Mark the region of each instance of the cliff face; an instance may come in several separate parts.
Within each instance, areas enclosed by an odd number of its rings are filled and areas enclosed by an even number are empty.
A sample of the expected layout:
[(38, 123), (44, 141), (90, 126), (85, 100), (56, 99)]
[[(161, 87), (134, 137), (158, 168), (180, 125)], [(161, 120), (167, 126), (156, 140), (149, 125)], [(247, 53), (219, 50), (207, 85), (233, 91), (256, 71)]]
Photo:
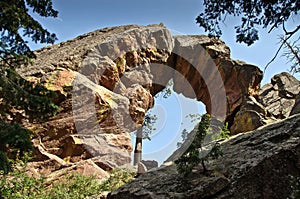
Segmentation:
[[(153, 106), (153, 96), (162, 90), (171, 78), (174, 82), (174, 91), (203, 102), (206, 106), (207, 112), (213, 116), (223, 121), (230, 121), (230, 125), (234, 126), (234, 119), (243, 102), (249, 97), (257, 98), (263, 73), (255, 66), (230, 59), (230, 49), (220, 40), (203, 36), (171, 36), (170, 32), (162, 25), (139, 26), (132, 25), (125, 26), (101, 29), (78, 37), (72, 40), (44, 48), (35, 52), (37, 57), (33, 65), (19, 70), (20, 75), (33, 82), (40, 83), (51, 90), (56, 91), (57, 96), (54, 100), (60, 107), (60, 112), (48, 122), (43, 124), (27, 124), (37, 135), (33, 141), (36, 147), (36, 162), (32, 167), (34, 172), (47, 174), (62, 168), (66, 169), (79, 170), (87, 165), (92, 168), (102, 176), (106, 175), (104, 171), (119, 165), (130, 163), (131, 141), (129, 133), (142, 124), (147, 110)], [(42, 168), (39, 164), (45, 164)]]
[(221, 143), (221, 150), (225, 153), (222, 157), (216, 160), (210, 161), (207, 165), (210, 172), (204, 175), (201, 171), (201, 167), (197, 168), (193, 172), (188, 178), (184, 178), (176, 172), (176, 167), (173, 163), (145, 173), (135, 180), (110, 194), (108, 199), (121, 198), (128, 198), (132, 199), (139, 198), (193, 198), (197, 199), (206, 198), (231, 199), (250, 198), (248, 199), (268, 198), (277, 199), (288, 198), (292, 195), (291, 182), (291, 176), (296, 177), (300, 177), (300, 116), (299, 114), (279, 122), (269, 125), (254, 131), (239, 134)]

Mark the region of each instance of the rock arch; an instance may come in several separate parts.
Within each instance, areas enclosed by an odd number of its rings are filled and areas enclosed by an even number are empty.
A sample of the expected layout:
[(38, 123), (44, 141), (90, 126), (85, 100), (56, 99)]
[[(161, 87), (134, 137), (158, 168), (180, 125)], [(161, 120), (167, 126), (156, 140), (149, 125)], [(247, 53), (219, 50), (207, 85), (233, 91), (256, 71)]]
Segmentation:
[[(255, 96), (258, 94), (262, 73), (256, 66), (250, 65), (240, 61), (235, 61), (230, 59), (230, 50), (222, 41), (215, 38), (210, 38), (206, 36), (178, 36), (172, 37), (170, 33), (165, 27), (157, 26), (149, 26), (130, 29), (120, 34), (111, 37), (105, 41), (96, 45), (91, 51), (85, 59), (79, 72), (87, 77), (96, 84), (104, 87), (114, 93), (126, 97), (129, 101), (129, 114), (134, 123), (141, 124), (147, 110), (153, 106), (153, 96), (165, 87), (168, 81), (173, 78), (175, 92), (181, 93), (187, 97), (191, 98), (195, 98), (206, 105), (207, 112), (224, 121), (230, 117), (236, 108), (240, 106), (244, 98), (251, 95)], [(126, 124), (128, 118), (122, 118), (121, 126)]]
[[(88, 151), (86, 157), (95, 156), (101, 156), (102, 160), (112, 160), (118, 165), (130, 162), (129, 152), (132, 150), (129, 133), (130, 129), (143, 122), (146, 111), (153, 106), (153, 96), (162, 90), (168, 81), (173, 78), (175, 91), (189, 97), (195, 98), (206, 105), (207, 112), (222, 119), (233, 121), (234, 114), (241, 105), (243, 100), (249, 96), (257, 97), (263, 73), (255, 66), (230, 59), (230, 51), (223, 41), (205, 36), (172, 36), (165, 26), (158, 25), (142, 26), (130, 25), (125, 26), (101, 29), (78, 37), (72, 40), (41, 49), (35, 52), (37, 56), (34, 65), (19, 70), (20, 74), (31, 81), (40, 82), (48, 88), (57, 92), (58, 96), (55, 100), (63, 110), (39, 133), (45, 135), (46, 144), (61, 143), (61, 148), (73, 148), (67, 152), (54, 152), (57, 156), (64, 158), (68, 156), (83, 156), (77, 151)], [(184, 82), (188, 82), (191, 88), (187, 90)], [(53, 136), (53, 132), (60, 132), (54, 136)], [(85, 149), (74, 150), (81, 147)], [(209, 67), (200, 68), (204, 65)]]

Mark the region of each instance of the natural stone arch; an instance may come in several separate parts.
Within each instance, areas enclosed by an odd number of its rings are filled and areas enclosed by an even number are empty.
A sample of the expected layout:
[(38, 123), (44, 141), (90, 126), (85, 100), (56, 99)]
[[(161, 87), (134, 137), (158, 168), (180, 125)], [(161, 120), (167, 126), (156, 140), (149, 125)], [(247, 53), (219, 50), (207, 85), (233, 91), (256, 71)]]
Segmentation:
[[(208, 112), (212, 112), (212, 105), (217, 106), (211, 103), (211, 98), (207, 98), (207, 85), (213, 86), (214, 74), (209, 72), (206, 76), (208, 80), (204, 81), (194, 73), (196, 64), (190, 60), (206, 60), (206, 55), (210, 56), (217, 67), (223, 82), (226, 100), (225, 115), (227, 119), (232, 118), (247, 96), (256, 96), (259, 89), (259, 84), (263, 74), (257, 67), (238, 61), (230, 60), (230, 49), (220, 40), (203, 36), (177, 36), (173, 37), (165, 27), (159, 25), (143, 26), (130, 25), (126, 26), (101, 29), (78, 37), (72, 40), (41, 49), (35, 52), (37, 56), (34, 65), (18, 70), (22, 75), (31, 81), (39, 82), (48, 88), (57, 92), (59, 96), (55, 99), (63, 111), (47, 123), (47, 127), (39, 133), (48, 136), (45, 142), (48, 146), (52, 146), (56, 139), (63, 143), (62, 148), (69, 148), (69, 144), (75, 149), (81, 149), (64, 153), (56, 152), (62, 158), (69, 156), (77, 156), (79, 151), (86, 151), (92, 156), (101, 156), (101, 160), (111, 160), (118, 165), (130, 162), (130, 158), (128, 154), (132, 149), (129, 133), (131, 127), (135, 128), (134, 124), (141, 124), (146, 111), (153, 106), (153, 95), (164, 87), (152, 83), (164, 80), (166, 73), (158, 68), (151, 70), (155, 65), (168, 66), (183, 76), (189, 83), (193, 89), (197, 99), (206, 104)], [(171, 76), (165, 79), (175, 78), (174, 90), (189, 97), (189, 93), (180, 85), (179, 76)], [(195, 53), (195, 48), (202, 49), (200, 54)], [(76, 93), (75, 98), (69, 97)], [(200, 74), (207, 74), (203, 70)], [(71, 108), (72, 103), (77, 105)], [(183, 48), (185, 52), (179, 51)], [(54, 131), (55, 136), (51, 137)]]
[[(262, 76), (261, 72), (257, 67), (236, 61), (230, 59), (230, 50), (223, 42), (217, 39), (204, 36), (178, 36), (172, 37), (169, 31), (163, 27), (151, 26), (135, 28), (114, 36), (99, 44), (91, 51), (83, 62), (80, 72), (97, 85), (100, 85), (112, 91), (116, 98), (126, 97), (130, 102), (124, 102), (124, 107), (128, 107), (129, 112), (124, 109), (113, 111), (122, 115), (119, 119), (119, 124), (127, 128), (131, 126), (135, 128), (135, 124), (141, 124), (147, 110), (153, 106), (153, 96), (162, 89), (172, 77), (174, 80), (174, 90), (190, 98), (195, 98), (205, 104), (208, 113), (222, 121), (232, 114), (236, 108), (240, 106), (244, 98), (250, 95), (257, 95), (260, 81)], [(187, 89), (183, 81), (190, 83), (192, 89)], [(112, 121), (114, 116), (112, 116), (107, 120)], [(118, 97), (114, 94), (121, 95)]]

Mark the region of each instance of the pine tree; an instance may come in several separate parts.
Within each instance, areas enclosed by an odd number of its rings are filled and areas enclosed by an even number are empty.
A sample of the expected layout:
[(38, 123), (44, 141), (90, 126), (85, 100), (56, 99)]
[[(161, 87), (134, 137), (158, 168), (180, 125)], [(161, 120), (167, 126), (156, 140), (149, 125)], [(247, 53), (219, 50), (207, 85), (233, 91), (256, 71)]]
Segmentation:
[[(184, 175), (185, 177), (188, 176), (197, 165), (201, 164), (203, 169), (203, 173), (208, 171), (205, 164), (209, 159), (216, 159), (223, 154), (220, 148), (220, 143), (216, 142), (209, 143), (213, 146), (208, 150), (204, 148), (208, 146), (208, 143), (204, 143), (205, 138), (210, 134), (210, 114), (205, 114), (201, 116), (201, 120), (197, 127), (195, 136), (192, 142), (188, 148), (182, 156), (174, 162), (176, 163), (178, 172)], [(220, 129), (218, 136), (214, 139), (224, 138), (228, 138), (229, 131), (227, 129), (227, 125), (225, 125), (223, 129)]]
[(0, 169), (7, 173), (11, 168), (11, 161), (22, 158), (24, 154), (32, 149), (32, 145), (30, 141), (31, 132), (22, 126), (21, 123), (24, 119), (33, 122), (39, 122), (55, 114), (58, 108), (51, 100), (55, 94), (41, 86), (27, 81), (16, 72), (16, 68), (21, 66), (25, 67), (29, 65), (35, 56), (30, 49), (25, 38), (30, 38), (33, 42), (40, 43), (48, 43), (53, 44), (57, 37), (43, 28), (41, 24), (34, 19), (29, 13), (29, 9), (43, 17), (57, 17), (58, 12), (52, 8), (52, 0), (1, 0), (0, 5), (0, 32), (1, 36), (0, 41)]

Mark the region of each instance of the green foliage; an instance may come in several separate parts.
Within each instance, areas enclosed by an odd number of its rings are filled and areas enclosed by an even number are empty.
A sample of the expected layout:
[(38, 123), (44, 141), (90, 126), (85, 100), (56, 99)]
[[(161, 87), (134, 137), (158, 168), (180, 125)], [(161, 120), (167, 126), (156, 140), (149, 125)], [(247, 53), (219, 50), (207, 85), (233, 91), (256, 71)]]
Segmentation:
[(30, 132), (18, 124), (23, 120), (36, 121), (41, 121), (55, 114), (58, 108), (51, 100), (54, 96), (53, 93), (39, 85), (31, 83), (22, 78), (15, 70), (18, 67), (28, 65), (35, 56), (28, 46), (27, 41), (23, 38), (28, 38), (37, 43), (54, 43), (56, 36), (50, 33), (42, 27), (40, 23), (33, 18), (28, 13), (29, 9), (41, 16), (46, 17), (57, 17), (57, 12), (52, 7), (52, 0), (2, 0), (0, 3), (0, 32), (1, 36), (0, 41), (0, 111), (0, 169), (7, 173), (11, 168), (10, 166), (12, 161), (21, 158), (25, 154), (23, 153), (32, 149), (30, 138)]
[[(259, 39), (259, 28), (265, 29), (269, 29), (268, 33), (272, 32), (275, 29), (281, 27), (283, 33), (280, 37), (280, 45), (271, 61), (265, 66), (265, 69), (273, 62), (278, 55), (281, 49), (285, 46), (287, 50), (283, 55), (287, 57), (287, 61), (291, 63), (291, 72), (300, 72), (300, 64), (299, 45), (297, 45), (299, 41), (299, 34), (296, 36), (300, 29), (299, 21), (293, 19), (300, 11), (300, 0), (259, 0), (243, 1), (235, 0), (231, 1), (213, 0), (204, 0), (204, 10), (196, 19), (196, 23), (212, 36), (220, 37), (222, 35), (222, 31), (220, 25), (225, 22), (228, 16), (233, 16), (240, 19), (239, 25), (235, 26), (236, 36), (236, 42), (244, 43), (249, 46)], [(294, 38), (294, 42), (289, 41)], [(287, 28), (286, 23), (288, 25), (289, 31)]]
[(143, 139), (146, 139), (151, 140), (150, 136), (153, 131), (156, 130), (154, 126), (155, 123), (157, 119), (157, 116), (153, 114), (150, 113), (152, 112), (147, 112), (146, 117), (145, 115), (144, 122), (142, 128), (143, 135)]
[(52, 91), (50, 91), (44, 87), (38, 84), (34, 84), (28, 81), (23, 78), (12, 69), (6, 69), (4, 74), (0, 77), (0, 99), (2, 99), (2, 103), (0, 103), (0, 107), (3, 112), (0, 113), (3, 118), (8, 116), (12, 118), (13, 121), (18, 121), (20, 117), (13, 112), (12, 111), (12, 106), (16, 110), (20, 110), (24, 111), (24, 114), (27, 115), (30, 121), (42, 121), (47, 118), (55, 114), (58, 108), (51, 100), (55, 98), (56, 94)]
[(102, 191), (100, 184), (95, 178), (94, 176), (89, 176), (89, 177), (77, 174), (70, 174), (72, 175), (67, 175), (66, 177), (56, 184), (53, 185), (50, 189), (46, 189), (44, 193), (40, 196), (39, 195), (40, 198), (51, 199), (59, 199), (66, 198), (79, 199), (83, 199), (89, 196), (101, 193)]
[(230, 138), (230, 132), (228, 128), (228, 123), (225, 123), (225, 124), (220, 130), (218, 137), (215, 139), (226, 139)]
[(113, 170), (110, 178), (101, 183), (93, 176), (85, 176), (78, 174), (73, 174), (67, 175), (54, 184), (50, 185), (46, 182), (44, 178), (37, 178), (31, 177), (24, 173), (24, 170), (20, 171), (16, 170), (7, 176), (1, 176), (0, 181), (0, 199), (8, 199), (12, 198), (17, 199), (59, 199), (64, 198), (81, 199), (86, 198), (89, 196), (93, 197), (98, 195), (105, 191), (111, 191), (116, 189), (128, 182), (134, 178), (135, 174), (125, 169), (117, 169)]
[(10, 163), (6, 153), (2, 151), (0, 151), (0, 163), (1, 161), (0, 167), (0, 171), (3, 171), (4, 174), (7, 174), (10, 170), (11, 172), (11, 163)]
[(43, 178), (39, 178), (39, 179), (31, 177), (27, 175), (23, 172), (16, 170), (15, 170), (8, 176), (2, 176), (0, 179), (0, 198), (3, 199), (8, 199), (12, 198), (17, 199), (30, 199), (37, 198), (41, 195), (42, 195), (45, 189), (44, 179)]
[(197, 23), (207, 31), (208, 31), (210, 35), (221, 36), (222, 32), (219, 24), (225, 21), (227, 16), (230, 15), (240, 17), (241, 21), (240, 25), (235, 26), (236, 34), (236, 38), (237, 42), (243, 42), (249, 45), (253, 44), (257, 40), (259, 39), (258, 32), (258, 27), (266, 28), (270, 28), (269, 32), (278, 27), (282, 25), (285, 30), (284, 26), (285, 22), (287, 22), (291, 19), (293, 15), (297, 15), (300, 9), (300, 4), (298, 0), (280, 0), (276, 1), (268, 0), (259, 0), (243, 1), (235, 0), (231, 1), (213, 0), (204, 0), (204, 10), (196, 19)]
[[(6, 175), (11, 169), (12, 160), (16, 160), (21, 158), (24, 157), (25, 152), (28, 152), (33, 149), (32, 145), (30, 141), (30, 136), (31, 132), (28, 130), (22, 127), (17, 123), (14, 123), (8, 124), (0, 120), (0, 149), (3, 151), (0, 151), (0, 160), (1, 158), (0, 166), (0, 170), (3, 170)], [(8, 159), (10, 158), (11, 160)]]
[(30, 139), (31, 133), (32, 132), (24, 128), (20, 124), (22, 120), (27, 119), (32, 122), (43, 121), (57, 113), (58, 107), (50, 100), (55, 98), (55, 93), (50, 91), (39, 85), (35, 85), (22, 78), (12, 69), (5, 69), (5, 75), (0, 76), (0, 99), (2, 99), (0, 103), (0, 143), (1, 159), (4, 160), (0, 162), (0, 170), (4, 170), (6, 174), (10, 169), (11, 164), (8, 157), (12, 160), (20, 159), (25, 153), (33, 149)]
[[(216, 142), (209, 143), (213, 145), (211, 147), (208, 145), (203, 145), (207, 143), (203, 143), (205, 138), (209, 133), (210, 135), (210, 115), (206, 114), (202, 115), (200, 123), (198, 125), (196, 134), (192, 143), (191, 144), (182, 156), (177, 160), (174, 162), (176, 163), (178, 172), (184, 175), (184, 176), (188, 176), (192, 171), (194, 167), (195, 167), (201, 163), (204, 172), (208, 171), (207, 170), (205, 164), (205, 162), (209, 161), (209, 159), (217, 159), (218, 157), (223, 155), (223, 154), (220, 148), (220, 143)], [(227, 137), (229, 132), (226, 124), (222, 130), (220, 130), (219, 136), (222, 137)]]
[(44, 178), (37, 178), (31, 177), (24, 173), (19, 171), (15, 170), (9, 177), (5, 176), (0, 180), (0, 198), (6, 199), (10, 198), (19, 199), (34, 199), (38, 198), (45, 199), (56, 199), (67, 198), (82, 199), (92, 195), (101, 193), (101, 187), (99, 182), (93, 177), (88, 177), (77, 174), (68, 175), (52, 186), (48, 186)]
[(0, 31), (1, 35), (0, 44), (0, 52), (1, 58), (17, 58), (17, 60), (28, 61), (28, 58), (33, 58), (34, 56), (23, 37), (31, 38), (32, 41), (42, 43), (52, 43), (56, 40), (56, 36), (45, 29), (41, 26), (41, 24), (28, 14), (28, 8), (39, 15), (45, 17), (57, 17), (58, 12), (52, 8), (52, 0), (42, 0), (44, 1), (36, 0), (2, 0), (0, 3)]
[(114, 170), (113, 170), (110, 177), (105, 181), (101, 184), (101, 190), (104, 191), (108, 191), (110, 192), (117, 189), (122, 186), (134, 179), (134, 177), (136, 174), (136, 173), (131, 171), (127, 169), (116, 169)]

